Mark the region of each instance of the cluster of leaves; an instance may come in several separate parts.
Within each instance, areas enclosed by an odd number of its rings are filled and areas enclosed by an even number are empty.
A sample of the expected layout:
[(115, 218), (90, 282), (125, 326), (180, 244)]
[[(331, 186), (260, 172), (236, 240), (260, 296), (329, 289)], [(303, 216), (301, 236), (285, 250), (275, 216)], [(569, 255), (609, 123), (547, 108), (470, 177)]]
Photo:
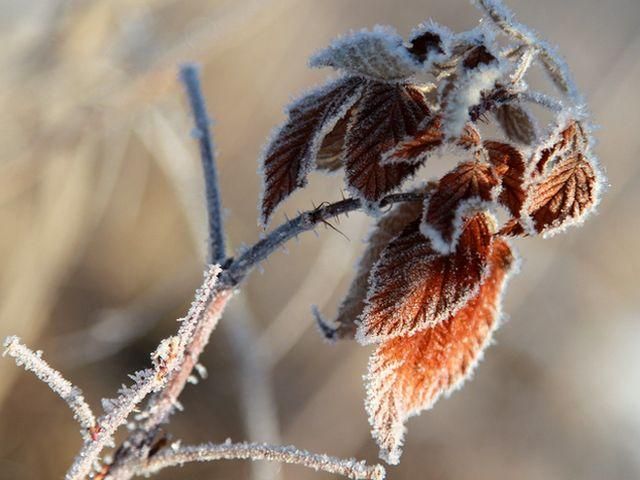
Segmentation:
[[(531, 43), (531, 38), (517, 31), (508, 47), (499, 47), (494, 38), (508, 18), (490, 10), (490, 20), (472, 31), (456, 34), (432, 22), (419, 26), (406, 42), (391, 29), (380, 27), (343, 36), (311, 58), (311, 66), (336, 68), (342, 75), (294, 102), (287, 110), (288, 120), (275, 132), (261, 159), (264, 187), (260, 208), (262, 225), (266, 224), (277, 206), (295, 190), (305, 186), (311, 170), (330, 172), (343, 168), (347, 190), (379, 217), (352, 285), (332, 325), (320, 319), (323, 331), (329, 338), (354, 338), (363, 344), (376, 344), (369, 365), (366, 408), (382, 457), (390, 463), (399, 462), (406, 420), (457, 388), (469, 376), (500, 321), (500, 301), (503, 288), (516, 263), (509, 237), (551, 235), (583, 220), (597, 205), (603, 178), (591, 149), (592, 143), (584, 110), (570, 94), (566, 104), (555, 110), (555, 120), (542, 135), (523, 101), (533, 98), (523, 77), (537, 54), (565, 94), (568, 82), (547, 51)], [(424, 202), (400, 203), (386, 213), (375, 207), (384, 196), (403, 187), (434, 154), (444, 151), (457, 153), (462, 160), (438, 180), (412, 190), (424, 196)], [(484, 140), (480, 130), (493, 121), (502, 131), (503, 140)], [(495, 217), (499, 208), (509, 217), (500, 225)]]

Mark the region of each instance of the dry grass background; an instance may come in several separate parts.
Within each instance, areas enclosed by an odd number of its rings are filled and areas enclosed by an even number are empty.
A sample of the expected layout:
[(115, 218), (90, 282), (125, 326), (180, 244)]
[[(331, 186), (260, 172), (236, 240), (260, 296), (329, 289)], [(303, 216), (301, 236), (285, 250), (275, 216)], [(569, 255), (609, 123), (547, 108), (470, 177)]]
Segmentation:
[[(126, 380), (126, 372), (142, 367), (152, 346), (175, 327), (173, 320), (183, 313), (200, 278), (204, 219), (199, 163), (182, 94), (176, 79), (176, 64), (191, 59), (204, 63), (205, 91), (213, 114), (230, 242), (235, 246), (256, 239), (257, 153), (268, 131), (282, 119), (282, 107), (290, 98), (327, 74), (306, 69), (306, 57), (340, 31), (389, 22), (404, 33), (429, 16), (458, 30), (474, 25), (478, 14), (465, 0), (31, 0), (0, 0), (0, 336), (16, 333), (79, 384), (94, 404)], [(640, 288), (639, 153), (640, 1), (548, 0), (534, 2), (511, 0), (518, 16), (560, 47), (590, 101), (600, 131), (598, 153), (606, 167), (611, 185), (598, 214), (581, 229), (551, 240), (519, 241), (525, 263), (507, 293), (505, 309), (510, 315), (471, 384), (411, 423), (402, 465), (388, 470), (391, 479), (640, 479)], [(347, 284), (369, 220), (353, 215), (340, 226), (351, 242), (330, 230), (306, 236), (264, 265), (264, 274), (255, 273), (225, 317), (206, 356), (210, 377), (199, 388), (189, 387), (184, 397), (186, 412), (175, 419), (171, 432), (192, 442), (230, 438), (292, 443), (307, 449), (374, 460), (376, 455), (362, 406), (362, 380), (368, 350), (352, 344), (326, 346), (314, 330), (308, 306), (314, 302), (330, 315)], [(41, 385), (6, 360), (0, 362), (0, 479), (60, 478), (81, 443), (66, 407)], [(297, 467), (221, 462), (165, 472), (163, 478), (305, 479), (326, 477)], [(314, 177), (311, 188), (286, 205), (289, 213), (339, 195), (340, 179)]]

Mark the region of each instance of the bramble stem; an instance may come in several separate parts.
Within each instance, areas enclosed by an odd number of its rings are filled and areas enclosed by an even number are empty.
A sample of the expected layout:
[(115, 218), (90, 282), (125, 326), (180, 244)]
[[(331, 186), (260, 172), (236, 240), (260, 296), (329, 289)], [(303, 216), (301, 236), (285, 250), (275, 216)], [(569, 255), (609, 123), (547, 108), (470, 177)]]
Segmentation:
[(110, 476), (115, 480), (130, 478), (131, 474), (142, 476), (147, 476), (169, 467), (178, 466), (192, 462), (204, 462), (228, 459), (268, 460), (284, 463), (301, 465), (310, 468), (344, 476), (356, 480), (383, 480), (385, 476), (385, 468), (381, 465), (368, 465), (363, 461), (357, 461), (353, 459), (341, 459), (327, 455), (311, 453), (293, 446), (276, 446), (258, 443), (234, 443), (228, 442), (223, 444), (208, 444), (169, 448), (148, 459), (140, 460), (129, 465), (120, 474)]
[(195, 135), (199, 143), (205, 183), (205, 192), (208, 218), (209, 236), (208, 248), (209, 252), (208, 264), (221, 264), (226, 257), (226, 252), (222, 212), (214, 147), (210, 130), (210, 119), (207, 113), (205, 100), (202, 93), (198, 67), (193, 64), (186, 64), (180, 68), (180, 77), (185, 87), (190, 104), (195, 123)]
[[(220, 284), (228, 282), (232, 286), (241, 282), (250, 270), (289, 240), (306, 231), (314, 229), (317, 225), (337, 216), (357, 210), (364, 205), (360, 199), (350, 198), (329, 204), (303, 213), (279, 226), (266, 237), (255, 244), (234, 260), (228, 268), (221, 275)], [(398, 193), (388, 195), (379, 201), (379, 207), (386, 207), (400, 202), (417, 201), (423, 201), (426, 195), (415, 193)]]

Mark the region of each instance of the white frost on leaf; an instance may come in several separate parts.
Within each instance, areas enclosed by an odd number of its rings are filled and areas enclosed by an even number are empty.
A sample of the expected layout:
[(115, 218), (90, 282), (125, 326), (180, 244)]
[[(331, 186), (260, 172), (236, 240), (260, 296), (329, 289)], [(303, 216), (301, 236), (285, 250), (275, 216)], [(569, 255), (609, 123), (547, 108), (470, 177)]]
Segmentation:
[(470, 121), (470, 108), (480, 103), (482, 97), (482, 93), (493, 89), (495, 85), (496, 81), (500, 79), (503, 73), (501, 67), (497, 62), (484, 65), (480, 65), (476, 68), (467, 72), (464, 72), (464, 76), (459, 80), (455, 90), (448, 98), (449, 100), (445, 108), (443, 118), (443, 126), (446, 138), (451, 139), (459, 137), (465, 126)]
[(402, 37), (391, 27), (377, 25), (371, 31), (363, 30), (340, 37), (332, 42), (328, 47), (316, 53), (310, 58), (309, 65), (314, 68), (325, 67), (332, 67), (350, 75), (361, 76), (382, 81), (397, 81), (405, 79), (421, 71), (422, 65), (405, 47)]

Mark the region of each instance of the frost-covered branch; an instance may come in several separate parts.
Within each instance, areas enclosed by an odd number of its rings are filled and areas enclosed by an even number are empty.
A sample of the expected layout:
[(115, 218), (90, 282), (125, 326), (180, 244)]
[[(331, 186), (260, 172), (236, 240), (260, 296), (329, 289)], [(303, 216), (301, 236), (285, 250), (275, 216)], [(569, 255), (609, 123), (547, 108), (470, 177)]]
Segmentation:
[(208, 263), (215, 264), (221, 264), (226, 256), (225, 238), (223, 225), (222, 212), (214, 147), (210, 130), (210, 121), (206, 108), (206, 104), (202, 92), (199, 77), (198, 67), (192, 64), (183, 65), (180, 71), (180, 77), (186, 89), (195, 123), (195, 135), (199, 142), (204, 176), (209, 233), (209, 256)]
[(130, 377), (134, 382), (131, 387), (122, 387), (117, 398), (103, 400), (105, 414), (99, 418), (91, 439), (86, 442), (65, 476), (66, 480), (82, 480), (91, 472), (103, 449), (109, 446), (113, 446), (113, 435), (119, 427), (123, 425), (141, 402), (152, 392), (161, 390), (165, 386), (168, 375), (175, 369), (181, 356), (180, 351), (180, 340), (177, 335), (163, 340), (151, 356), (154, 367), (133, 373)]
[(16, 364), (23, 367), (25, 370), (33, 372), (37, 378), (45, 383), (68, 404), (73, 413), (74, 417), (82, 427), (82, 435), (86, 442), (91, 438), (91, 433), (95, 427), (96, 423), (95, 417), (91, 409), (85, 400), (81, 390), (63, 377), (61, 373), (51, 367), (42, 359), (40, 351), (34, 352), (20, 342), (20, 339), (16, 336), (10, 336), (5, 339), (3, 356), (8, 355), (15, 359)]
[[(350, 198), (337, 202), (328, 204), (303, 213), (279, 226), (264, 238), (240, 255), (221, 276), (221, 283), (226, 281), (235, 284), (239, 283), (250, 270), (289, 240), (306, 231), (313, 230), (318, 224), (326, 222), (332, 218), (363, 208), (363, 203), (360, 199)], [(381, 208), (387, 207), (400, 202), (413, 202), (424, 201), (425, 195), (416, 193), (398, 193), (388, 195), (378, 202)]]
[[(127, 465), (131, 473), (122, 471), (124, 478), (129, 478), (129, 474), (142, 475), (150, 475), (168, 467), (179, 466), (191, 462), (204, 462), (228, 459), (243, 459), (276, 461), (282, 463), (301, 465), (316, 470), (344, 476), (351, 479), (374, 480), (381, 480), (385, 478), (385, 468), (381, 465), (368, 465), (363, 461), (358, 461), (354, 459), (342, 459), (322, 454), (316, 454), (290, 446), (275, 446), (259, 443), (232, 443), (228, 442), (223, 444), (208, 444), (170, 448), (160, 452), (151, 458)], [(116, 480), (120, 480), (120, 476), (111, 476)]]
[(510, 10), (499, 0), (474, 0), (473, 3), (483, 11), (488, 19), (507, 35), (521, 42), (534, 48), (537, 52), (542, 64), (548, 72), (550, 77), (559, 89), (577, 103), (580, 103), (579, 95), (565, 61), (560, 57), (552, 46), (538, 38), (536, 34), (526, 26), (516, 21), (514, 13)]

